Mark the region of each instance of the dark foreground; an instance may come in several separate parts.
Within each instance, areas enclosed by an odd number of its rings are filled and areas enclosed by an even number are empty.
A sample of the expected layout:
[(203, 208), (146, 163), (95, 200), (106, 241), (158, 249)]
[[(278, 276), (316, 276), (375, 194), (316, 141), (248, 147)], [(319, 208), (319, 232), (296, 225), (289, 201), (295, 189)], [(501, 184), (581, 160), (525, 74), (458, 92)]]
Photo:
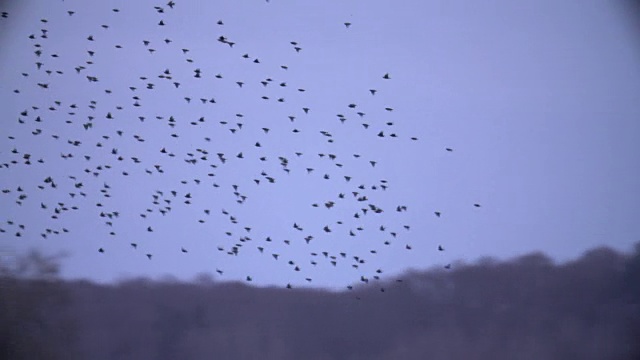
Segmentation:
[(634, 254), (621, 254), (608, 249), (595, 249), (574, 262), (556, 265), (543, 255), (534, 254), (505, 262), (486, 261), (473, 265), (459, 265), (448, 271), (433, 271), (407, 274), (402, 282), (387, 283), (384, 294), (376, 287), (359, 287), (340, 293), (294, 289), (256, 288), (234, 283), (177, 283), (134, 280), (111, 286), (101, 286), (86, 282), (67, 282), (56, 279), (57, 266), (46, 258), (32, 253), (21, 269), (4, 267), (0, 282), (0, 359), (13, 359), (278, 359), (492, 359), (640, 359), (640, 243)]

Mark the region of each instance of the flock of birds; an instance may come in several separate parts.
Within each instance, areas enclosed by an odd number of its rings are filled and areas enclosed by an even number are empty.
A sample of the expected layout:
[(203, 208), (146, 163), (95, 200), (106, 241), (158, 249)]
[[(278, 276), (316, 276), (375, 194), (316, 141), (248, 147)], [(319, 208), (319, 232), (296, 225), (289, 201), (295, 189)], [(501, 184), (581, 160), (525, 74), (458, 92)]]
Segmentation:
[[(96, 26), (95, 33), (73, 33), (84, 39), (84, 60), (71, 67), (56, 67), (59, 58), (73, 58), (70, 54), (57, 53), (48, 43), (58, 35), (49, 31), (49, 19), (41, 18), (39, 31), (26, 36), (33, 49), (33, 60), (24, 63), (22, 88), (10, 89), (13, 102), (27, 101), (22, 94), (28, 86), (38, 90), (40, 103), (26, 107), (17, 116), (16, 130), (6, 136), (9, 148), (0, 148), (0, 204), (21, 207), (30, 204), (39, 209), (24, 222), (6, 218), (0, 225), (0, 237), (51, 239), (56, 236), (73, 236), (74, 227), (84, 224), (64, 222), (73, 212), (99, 219), (103, 227), (92, 230), (98, 240), (95, 251), (108, 257), (112, 248), (126, 245), (147, 261), (155, 261), (154, 252), (148, 251), (150, 239), (131, 240), (133, 236), (117, 231), (122, 218), (151, 237), (159, 232), (151, 217), (167, 224), (178, 209), (191, 208), (190, 214), (201, 214), (191, 221), (203, 224), (216, 214), (224, 219), (224, 228), (215, 227), (212, 241), (210, 228), (200, 241), (214, 242), (217, 254), (237, 258), (248, 252), (256, 252), (269, 261), (282, 261), (295, 277), (312, 283), (314, 271), (341, 268), (349, 278), (347, 287), (353, 290), (353, 284), (379, 281), (384, 270), (376, 265), (375, 255), (392, 247), (401, 247), (403, 251), (412, 251), (412, 243), (403, 237), (412, 227), (399, 219), (409, 209), (405, 203), (386, 208), (375, 199), (393, 188), (387, 179), (362, 179), (362, 165), (372, 172), (379, 168), (377, 159), (369, 159), (365, 153), (337, 153), (339, 142), (358, 142), (354, 135), (407, 145), (419, 138), (398, 134), (394, 123), (392, 106), (380, 105), (378, 116), (368, 114), (355, 102), (346, 103), (334, 119), (314, 119), (312, 105), (304, 105), (307, 87), (290, 85), (287, 76), (289, 65), (278, 64), (278, 76), (264, 76), (262, 80), (229, 79), (221, 72), (212, 74), (203, 68), (207, 59), (197, 59), (185, 43), (178, 47), (170, 37), (173, 11), (179, 4), (170, 2), (148, 8), (162, 41), (139, 39), (135, 45), (122, 46), (109, 35), (124, 9), (113, 8), (107, 23)], [(315, 211), (312, 219), (296, 217), (296, 213), (286, 215), (292, 221), (265, 229), (243, 222), (237, 212), (252, 205), (252, 195), (258, 190), (266, 192), (275, 191), (282, 179), (295, 176), (297, 180), (311, 183), (311, 178), (318, 179), (328, 187), (340, 190), (334, 196), (307, 204)], [(149, 64), (163, 64), (164, 57), (179, 56), (184, 63), (170, 65), (160, 72), (122, 80), (118, 88), (104, 87), (103, 82), (116, 74), (101, 72), (102, 52), (113, 51), (130, 52), (134, 46), (149, 53)], [(211, 90), (199, 92), (203, 83), (207, 89), (221, 89), (228, 93), (235, 91), (247, 105), (267, 103), (281, 107), (287, 115), (257, 120), (240, 111), (228, 117), (216, 111), (225, 96), (211, 96)], [(216, 20), (213, 48), (216, 53), (227, 52), (237, 60), (272, 71), (259, 57), (249, 55), (241, 42), (226, 34), (224, 20)], [(81, 78), (85, 83), (81, 91), (91, 99), (85, 103), (58, 100), (69, 89), (70, 77)], [(128, 194), (114, 192), (115, 184), (124, 184), (134, 192), (147, 194), (149, 203), (145, 209), (137, 209), (127, 201)], [(322, 250), (323, 242), (345, 243), (349, 239), (363, 236), (365, 228), (378, 234), (338, 252)], [(157, 113), (146, 99), (159, 89), (172, 95), (161, 94), (160, 100), (171, 108), (184, 109), (179, 114)], [(386, 83), (394, 80), (390, 73), (378, 74), (378, 86), (361, 88), (370, 99), (379, 99)], [(33, 188), (18, 182), (11, 174), (19, 167), (38, 180)], [(221, 144), (233, 144), (243, 141), (253, 145), (241, 151), (211, 150)], [(286, 247), (307, 246), (306, 255), (287, 259)], [(333, 121), (350, 131), (313, 130), (327, 121)], [(291, 56), (304, 56), (304, 49), (298, 41), (288, 40)], [(234, 177), (242, 166), (251, 166), (254, 178)], [(66, 171), (65, 176), (37, 176), (52, 167)], [(249, 86), (264, 93), (258, 100), (242, 94)], [(47, 144), (43, 137), (53, 139), (45, 151), (29, 149), (36, 144)], [(117, 104), (107, 99), (126, 95), (129, 104)], [(187, 246), (175, 245), (176, 256), (191, 252)], [(71, 9), (64, 8), (70, 21), (83, 15)], [(233, 274), (251, 282), (257, 273)], [(176, 243), (179, 239), (156, 236), (166, 243)], [(281, 149), (295, 143), (298, 148), (288, 153)], [(220, 276), (225, 275), (225, 269), (216, 264), (214, 268)], [(278, 232), (283, 227), (289, 228), (291, 237)], [(445, 251), (443, 245), (434, 243), (434, 250)], [(350, 32), (351, 22), (343, 22), (344, 30)], [(302, 145), (293, 139), (307, 135)], [(1, 12), (2, 19), (10, 18), (10, 13)], [(266, 209), (252, 208), (250, 212), (259, 213)], [(432, 216), (438, 218), (443, 215), (436, 209)], [(185, 174), (194, 178), (176, 180)], [(154, 180), (139, 180), (146, 175)], [(291, 281), (283, 287), (293, 288)], [(312, 195), (317, 189), (307, 188)], [(380, 291), (386, 290), (380, 281)]]

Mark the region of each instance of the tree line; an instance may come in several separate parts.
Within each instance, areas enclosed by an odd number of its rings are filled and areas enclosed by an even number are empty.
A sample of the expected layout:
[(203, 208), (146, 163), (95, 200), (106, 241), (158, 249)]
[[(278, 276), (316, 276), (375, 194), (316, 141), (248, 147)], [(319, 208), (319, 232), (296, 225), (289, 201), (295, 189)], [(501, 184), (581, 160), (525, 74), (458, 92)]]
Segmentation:
[(202, 278), (195, 282), (157, 281), (141, 278), (108, 285), (60, 279), (60, 259), (33, 251), (11, 263), (0, 263), (0, 358), (5, 359), (296, 359), (583, 359), (640, 359), (640, 242), (632, 253), (620, 253), (608, 248), (592, 249), (574, 261), (556, 264), (541, 252), (503, 261), (487, 258), (472, 264), (460, 263), (448, 270), (413, 271), (404, 275), (402, 283), (390, 279), (383, 294), (377, 286), (362, 285), (341, 292), (313, 289), (254, 288), (242, 283), (219, 282)]

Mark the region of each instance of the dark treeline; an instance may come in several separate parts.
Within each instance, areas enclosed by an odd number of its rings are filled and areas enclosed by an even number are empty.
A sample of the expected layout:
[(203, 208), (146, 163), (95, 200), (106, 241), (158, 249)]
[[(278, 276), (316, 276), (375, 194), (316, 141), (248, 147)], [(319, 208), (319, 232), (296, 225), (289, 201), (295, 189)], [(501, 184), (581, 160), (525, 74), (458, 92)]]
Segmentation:
[(532, 254), (502, 263), (489, 259), (470, 265), (460, 264), (448, 270), (406, 273), (402, 282), (391, 281), (385, 284), (385, 292), (380, 292), (380, 285), (356, 287), (352, 291), (336, 292), (297, 289), (253, 288), (243, 284), (200, 281), (196, 283), (160, 282), (138, 279), (109, 286), (59, 280), (57, 260), (34, 253), (0, 269), (0, 358), (5, 359), (300, 359), (536, 359), (640, 359), (640, 247), (640, 243), (633, 254), (622, 254), (606, 248), (598, 248), (569, 263), (555, 264), (543, 254)]

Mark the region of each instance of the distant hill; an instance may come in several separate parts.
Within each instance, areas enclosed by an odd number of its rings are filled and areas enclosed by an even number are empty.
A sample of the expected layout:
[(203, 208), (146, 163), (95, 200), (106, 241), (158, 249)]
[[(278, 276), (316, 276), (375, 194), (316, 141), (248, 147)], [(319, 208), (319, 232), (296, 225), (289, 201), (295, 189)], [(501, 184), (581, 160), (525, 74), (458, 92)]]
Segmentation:
[(55, 259), (33, 253), (14, 268), (3, 267), (0, 291), (0, 358), (5, 359), (307, 359), (596, 359), (640, 359), (640, 255), (639, 243), (634, 254), (621, 254), (607, 248), (593, 249), (571, 263), (555, 264), (543, 254), (532, 254), (504, 262), (489, 259), (471, 265), (459, 264), (451, 269), (405, 274), (402, 282), (372, 283), (341, 292), (305, 289), (253, 288), (244, 284), (207, 282), (187, 283), (133, 279), (109, 286), (58, 280)]

